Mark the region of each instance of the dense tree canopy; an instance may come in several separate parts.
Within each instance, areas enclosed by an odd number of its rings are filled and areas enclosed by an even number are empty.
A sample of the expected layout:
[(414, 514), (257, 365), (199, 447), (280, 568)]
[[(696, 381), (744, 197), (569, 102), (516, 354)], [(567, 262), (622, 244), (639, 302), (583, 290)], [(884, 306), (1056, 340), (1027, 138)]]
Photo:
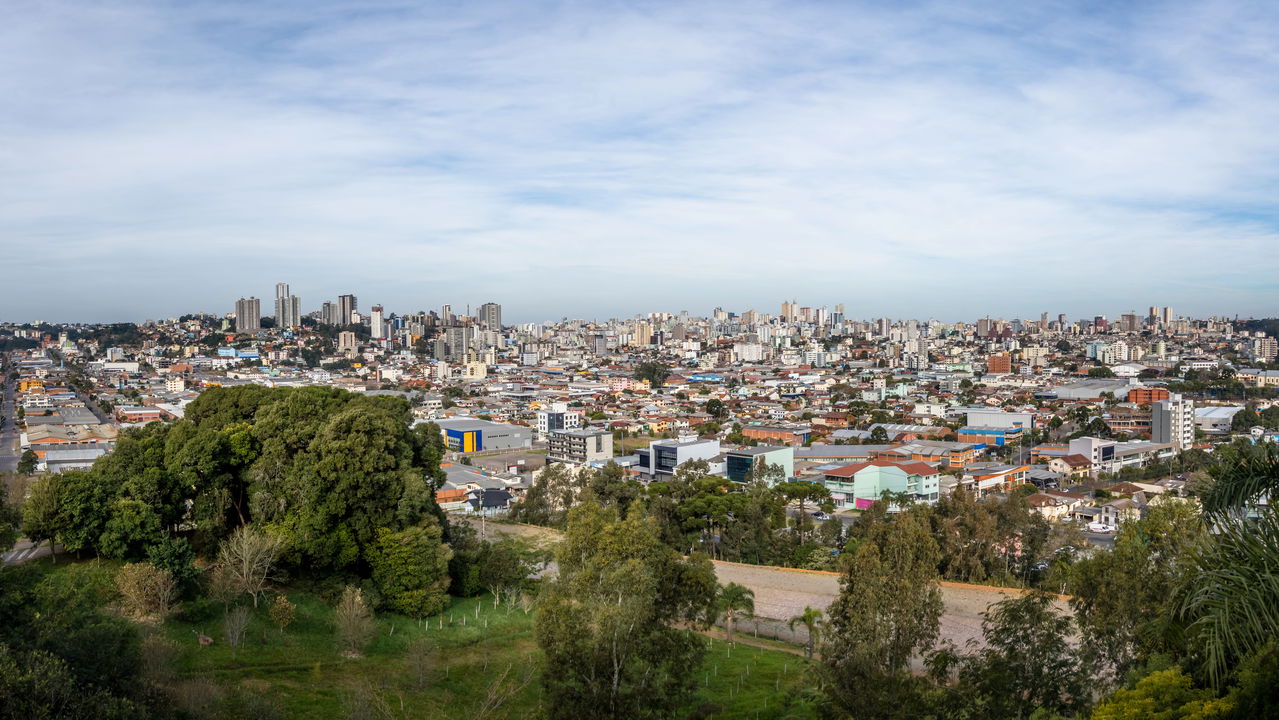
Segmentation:
[(697, 555), (687, 559), (661, 542), (654, 522), (637, 516), (618, 521), (612, 511), (589, 502), (570, 510), (567, 533), (557, 553), (559, 576), (544, 587), (536, 620), (537, 641), (545, 654), (543, 678), (551, 718), (670, 718), (691, 695), (706, 646), (705, 640), (679, 625), (708, 623), (715, 611), (717, 588), (713, 567), (705, 556)]
[(409, 405), (400, 398), (365, 396), (329, 388), (270, 389), (250, 386), (206, 390), (187, 410), (186, 419), (172, 424), (155, 423), (123, 433), (115, 451), (97, 462), (91, 470), (63, 474), (49, 503), (56, 507), (56, 513), (41, 512), (40, 536), (59, 540), (73, 553), (91, 552), (118, 559), (142, 558), (172, 535), (189, 536), (198, 551), (207, 555), (234, 529), (251, 523), (283, 540), (286, 560), (299, 567), (367, 572), (374, 557), (384, 557), (386, 546), (379, 532), (402, 533), (420, 527), (438, 546), (446, 527), (432, 496), (442, 477), (438, 464), (443, 451), (438, 429), (430, 424), (411, 429)]

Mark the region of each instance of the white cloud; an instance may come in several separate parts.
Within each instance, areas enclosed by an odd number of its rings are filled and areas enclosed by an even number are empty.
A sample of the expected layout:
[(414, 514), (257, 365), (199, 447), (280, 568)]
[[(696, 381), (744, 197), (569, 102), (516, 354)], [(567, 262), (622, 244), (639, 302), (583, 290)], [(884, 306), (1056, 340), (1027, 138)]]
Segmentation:
[[(781, 297), (848, 306), (853, 313), (958, 317), (993, 314), (1118, 312), (1155, 302), (1201, 313), (1265, 313), (1276, 296), (1279, 141), (1270, 124), (1279, 113), (1279, 61), (1271, 44), (1279, 13), (1229, 4), (1149, 5), (1094, 16), (1029, 8), (984, 13), (940, 4), (901, 10), (846, 4), (691, 3), (615, 6), (599, 4), (319, 5), (257, 4), (198, 6), (16, 2), (0, 12), (0, 88), (18, 110), (0, 116), (0, 249), (22, 271), (1, 298), (5, 318), (105, 319), (228, 309), (234, 298), (289, 280), (309, 308), (342, 291), (399, 310), (499, 299), (514, 318), (625, 314), (648, 309), (771, 308)], [(39, 290), (52, 280), (73, 291), (53, 300)]]

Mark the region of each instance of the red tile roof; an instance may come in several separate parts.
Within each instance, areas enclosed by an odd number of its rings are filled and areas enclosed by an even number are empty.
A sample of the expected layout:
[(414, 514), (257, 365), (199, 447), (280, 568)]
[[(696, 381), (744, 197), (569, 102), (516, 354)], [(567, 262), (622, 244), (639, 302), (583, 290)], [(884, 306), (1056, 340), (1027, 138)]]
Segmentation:
[(924, 475), (933, 475), (938, 473), (937, 469), (925, 463), (919, 462), (898, 463), (880, 459), (843, 466), (826, 472), (826, 476), (841, 477), (851, 477), (865, 468), (873, 466), (878, 467), (898, 467), (911, 474)]

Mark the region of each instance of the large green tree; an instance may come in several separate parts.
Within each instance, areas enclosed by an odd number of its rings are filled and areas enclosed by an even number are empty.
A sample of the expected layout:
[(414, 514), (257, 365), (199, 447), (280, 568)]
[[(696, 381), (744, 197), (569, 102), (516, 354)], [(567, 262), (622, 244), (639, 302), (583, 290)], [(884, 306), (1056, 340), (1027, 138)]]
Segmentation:
[(862, 718), (907, 717), (919, 695), (919, 681), (909, 673), (910, 659), (931, 649), (937, 637), (943, 608), (937, 573), (939, 551), (925, 518), (919, 511), (907, 511), (873, 529), (855, 548), (840, 581), (842, 591), (827, 611), (829, 619), (822, 648), (824, 686), (833, 715)]
[(1167, 631), (1173, 593), (1180, 576), (1183, 557), (1189, 549), (1204, 538), (1205, 528), (1197, 510), (1191, 503), (1173, 501), (1152, 506), (1146, 518), (1124, 522), (1118, 533), (1113, 551), (1096, 553), (1075, 563), (1070, 572), (1068, 584), (1084, 647), (1095, 654), (1103, 677), (1115, 682), (1152, 655), (1175, 650), (1175, 639), (1170, 638)]
[(452, 551), (442, 543), (442, 529), (433, 517), (427, 517), (421, 524), (396, 532), (383, 529), (378, 531), (376, 543), (369, 554), (373, 580), (391, 608), (410, 617), (420, 618), (439, 613), (448, 606), (447, 592), (450, 582), (448, 571)]
[(560, 574), (543, 589), (536, 620), (537, 641), (546, 656), (542, 677), (550, 718), (670, 718), (691, 696), (707, 642), (683, 625), (708, 623), (713, 614), (717, 587), (711, 563), (703, 556), (684, 557), (661, 541), (653, 521), (635, 515), (619, 521), (611, 511), (587, 503), (570, 510), (567, 533), (556, 554)]

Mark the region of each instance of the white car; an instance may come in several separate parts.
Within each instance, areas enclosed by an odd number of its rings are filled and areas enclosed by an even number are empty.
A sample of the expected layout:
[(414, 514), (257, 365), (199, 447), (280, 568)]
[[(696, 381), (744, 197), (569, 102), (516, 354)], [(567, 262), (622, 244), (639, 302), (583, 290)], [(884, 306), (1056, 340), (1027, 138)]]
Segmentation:
[(1090, 532), (1099, 533), (1110, 533), (1115, 532), (1115, 527), (1107, 525), (1103, 523), (1089, 523), (1087, 527)]

